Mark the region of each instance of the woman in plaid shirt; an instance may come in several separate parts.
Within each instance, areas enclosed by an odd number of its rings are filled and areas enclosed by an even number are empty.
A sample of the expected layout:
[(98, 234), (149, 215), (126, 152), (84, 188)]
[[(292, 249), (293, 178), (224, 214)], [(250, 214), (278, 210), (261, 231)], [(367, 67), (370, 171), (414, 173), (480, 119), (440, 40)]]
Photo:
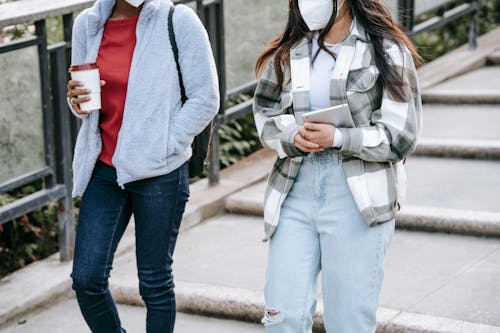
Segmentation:
[[(318, 273), (322, 271), (322, 288), (324, 307), (324, 321), (327, 332), (342, 333), (370, 333), (376, 331), (376, 314), (383, 278), (383, 260), (394, 231), (394, 218), (401, 204), (405, 189), (403, 159), (415, 149), (422, 122), (421, 101), (414, 61), (421, 61), (412, 43), (379, 0), (290, 0), (288, 21), (284, 33), (277, 37), (259, 57), (256, 67), (259, 81), (255, 95), (254, 116), (263, 145), (276, 151), (278, 158), (269, 177), (265, 197), (265, 237), (270, 243), (265, 293), (267, 307), (263, 321), (267, 332), (286, 333), (311, 332), (316, 303)], [(330, 124), (303, 122), (302, 115), (306, 112), (347, 103), (351, 121), (338, 127)]]

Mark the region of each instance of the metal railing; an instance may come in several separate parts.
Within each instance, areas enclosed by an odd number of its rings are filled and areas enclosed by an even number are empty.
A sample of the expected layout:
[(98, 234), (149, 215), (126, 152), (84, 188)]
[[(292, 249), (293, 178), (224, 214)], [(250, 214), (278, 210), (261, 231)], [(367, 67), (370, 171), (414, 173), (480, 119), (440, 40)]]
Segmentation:
[[(73, 206), (71, 198), (71, 150), (66, 138), (70, 137), (69, 124), (67, 110), (62, 107), (65, 97), (61, 97), (66, 85), (66, 76), (56, 72), (59, 67), (64, 74), (67, 68), (66, 55), (66, 44), (61, 47), (47, 47), (47, 32), (45, 20), (39, 20), (34, 23), (35, 27), (35, 36), (30, 37), (4, 44), (0, 44), (0, 54), (2, 54), (36, 46), (38, 51), (39, 73), (42, 103), (41, 113), (43, 118), (43, 136), (45, 155), (45, 165), (42, 169), (33, 171), (0, 184), (0, 193), (11, 191), (38, 180), (42, 180), (45, 185), (44, 188), (18, 200), (0, 207), (0, 225), (11, 220), (33, 211), (52, 202), (58, 201), (59, 237), (61, 260), (67, 260), (71, 258), (74, 238), (74, 223)], [(65, 82), (60, 82), (61, 78)]]
[(400, 21), (407, 31), (411, 38), (420, 34), (440, 28), (455, 22), (464, 17), (472, 17), (469, 32), (469, 47), (472, 51), (477, 48), (477, 42), (480, 13), (481, 8), (492, 0), (461, 0), (437, 1), (436, 4), (427, 10), (416, 15), (416, 9), (415, 5), (418, 0), (398, 0), (399, 16)]
[[(34, 23), (35, 35), (0, 45), (0, 55), (36, 46), (38, 52), (39, 74), (42, 107), (40, 111), (43, 118), (43, 136), (45, 155), (45, 166), (39, 170), (29, 172), (0, 184), (0, 195), (20, 188), (36, 181), (42, 181), (44, 185), (42, 189), (20, 199), (0, 207), (0, 225), (54, 202), (58, 201), (59, 247), (61, 260), (71, 260), (73, 255), (75, 225), (72, 198), (72, 178), (71, 163), (74, 145), (80, 122), (69, 112), (66, 101), (66, 85), (69, 78), (67, 69), (70, 65), (71, 41), (74, 13), (92, 5), (95, 1), (83, 0), (22, 0), (1, 5), (0, 16), (0, 28), (17, 24)], [(175, 4), (188, 4), (194, 8), (208, 31), (218, 70), (221, 96), (225, 96), (225, 63), (223, 9), (223, 0), (177, 0)], [(219, 126), (220, 115), (224, 114), (224, 99), (221, 99), (221, 111), (214, 121), (214, 134), (209, 172), (212, 184), (218, 183), (218, 158), (219, 140), (216, 134)], [(49, 46), (46, 22), (51, 17), (62, 17), (63, 27), (63, 42)]]

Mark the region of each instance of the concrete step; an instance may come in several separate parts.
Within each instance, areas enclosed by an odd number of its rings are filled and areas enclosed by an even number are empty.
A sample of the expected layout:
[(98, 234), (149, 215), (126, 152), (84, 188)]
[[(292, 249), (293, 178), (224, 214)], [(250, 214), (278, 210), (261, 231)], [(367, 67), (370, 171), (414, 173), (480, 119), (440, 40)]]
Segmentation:
[(500, 160), (500, 140), (470, 140), (430, 138), (421, 138), (416, 149), (413, 153), (413, 155), (419, 156), (459, 158)]
[(426, 206), (451, 209), (496, 212), (500, 212), (500, 205), (497, 197), (500, 186), (500, 163), (496, 161), (490, 161), (463, 159), (450, 159), (410, 156), (405, 165), (408, 179), (406, 204), (411, 205)]
[[(89, 331), (79, 310), (76, 299), (65, 299), (55, 305), (42, 309), (35, 313), (31, 313), (27, 316), (18, 318), (17, 322), (11, 324), (0, 331), (3, 333), (65, 333), (69, 332), (76, 333), (87, 333)], [(178, 313), (176, 319), (175, 333), (192, 333), (196, 332), (213, 333), (232, 333), (236, 332), (247, 333), (252, 333), (263, 332), (262, 326), (255, 324), (219, 319), (187, 314)], [(118, 309), (122, 321), (122, 325), (129, 333), (145, 332), (145, 323), (146, 313), (145, 308), (141, 307), (125, 305), (118, 305)]]
[[(398, 214), (396, 218), (398, 229), (403, 229), (467, 235), (483, 236), (500, 238), (500, 213), (496, 212), (486, 212), (471, 210), (451, 209), (428, 206), (424, 206), (404, 205), (402, 210)], [(228, 212), (235, 214), (262, 216), (263, 212), (263, 197), (266, 183), (262, 182), (239, 192), (227, 199), (226, 208)]]
[(491, 64), (496, 65), (500, 65), (500, 50), (497, 51), (488, 56), (488, 62)]
[(451, 79), (427, 89), (423, 92), (422, 97), (425, 103), (471, 104), (500, 104), (500, 66), (487, 66), (467, 73)]
[[(500, 206), (498, 202), (497, 194), (500, 187), (500, 163), (496, 161), (483, 161), (460, 159), (446, 159), (430, 157), (420, 157), (412, 156), (407, 160), (406, 167), (408, 180), (407, 187), (407, 198), (402, 210), (397, 217), (397, 227), (402, 228), (472, 235), (481, 235), (495, 237), (500, 237)], [(257, 215), (261, 217), (263, 210), (263, 200), (265, 188), (265, 182), (261, 182), (232, 195), (226, 201), (226, 210), (232, 213)]]
[(423, 115), (422, 138), (452, 139), (465, 140), (500, 140), (500, 105), (460, 105), (438, 104), (424, 104), (423, 109)]
[[(496, 281), (500, 273), (500, 240), (397, 230), (386, 258), (386, 276), (378, 318), (382, 332), (500, 332), (500, 286)], [(210, 220), (181, 234), (178, 241), (175, 257), (174, 269), (179, 310), (253, 321), (258, 321), (262, 315), (264, 304), (262, 292), (265, 278), (267, 243), (260, 242), (263, 236), (263, 221), (258, 217), (227, 214)], [(137, 288), (138, 283), (134, 257), (132, 251), (128, 258), (124, 256), (117, 261), (111, 279), (111, 289), (118, 302), (129, 304), (141, 304)], [(321, 324), (321, 300), (316, 323)], [(462, 327), (455, 330), (449, 327)]]

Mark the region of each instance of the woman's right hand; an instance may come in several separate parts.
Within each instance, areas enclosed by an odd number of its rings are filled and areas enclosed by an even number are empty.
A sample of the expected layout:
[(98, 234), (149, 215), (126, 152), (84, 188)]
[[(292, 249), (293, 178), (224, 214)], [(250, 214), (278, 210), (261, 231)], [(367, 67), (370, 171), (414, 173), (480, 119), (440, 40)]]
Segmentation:
[(83, 83), (79, 81), (70, 80), (67, 85), (67, 96), (69, 99), (73, 109), (77, 114), (82, 115), (88, 114), (88, 112), (80, 110), (80, 104), (90, 101), (90, 90), (86, 89), (82, 89)]
[[(300, 150), (304, 152), (320, 152), (324, 149), (317, 144), (307, 140), (301, 135), (299, 130), (299, 132), (295, 137), (294, 141), (294, 145)], [(303, 129), (303, 128), (304, 127), (300, 128)]]
[[(70, 80), (67, 85), (67, 96), (70, 100), (73, 109), (77, 114), (81, 115), (85, 115), (89, 113), (88, 111), (84, 111), (80, 109), (80, 104), (90, 101), (91, 97), (88, 95), (92, 92), (87, 89), (82, 89), (83, 83), (79, 81), (74, 80)], [(100, 83), (101, 87), (105, 85), (105, 81), (101, 80)]]

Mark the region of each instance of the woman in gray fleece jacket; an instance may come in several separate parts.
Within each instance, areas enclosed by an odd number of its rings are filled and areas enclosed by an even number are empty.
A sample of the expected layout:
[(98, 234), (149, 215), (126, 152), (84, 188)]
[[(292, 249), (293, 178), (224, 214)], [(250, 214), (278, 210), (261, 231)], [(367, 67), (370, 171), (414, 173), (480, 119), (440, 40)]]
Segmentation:
[(176, 311), (172, 270), (172, 256), (184, 208), (189, 196), (187, 162), (192, 154), (191, 145), (193, 138), (205, 128), (217, 112), (219, 105), (218, 83), (215, 65), (206, 31), (195, 13), (187, 6), (177, 5), (173, 17), (173, 25), (179, 51), (179, 59), (187, 100), (182, 104), (177, 70), (168, 31), (168, 16), (173, 3), (167, 0), (97, 0), (93, 6), (80, 14), (74, 23), (72, 50), (72, 65), (98, 63), (101, 79), (101, 109), (88, 112), (81, 111), (80, 104), (89, 100), (90, 91), (74, 80), (68, 82), (68, 99), (73, 113), (83, 121), (77, 140), (73, 164), (74, 180), (74, 196), (82, 196), (77, 232), (72, 276), (74, 289), (83, 315), (92, 332), (124, 332), (113, 300), (107, 286), (115, 251), (132, 214), (134, 214), (136, 237), (136, 250), (140, 292), (147, 309), (147, 332), (173, 332)]

